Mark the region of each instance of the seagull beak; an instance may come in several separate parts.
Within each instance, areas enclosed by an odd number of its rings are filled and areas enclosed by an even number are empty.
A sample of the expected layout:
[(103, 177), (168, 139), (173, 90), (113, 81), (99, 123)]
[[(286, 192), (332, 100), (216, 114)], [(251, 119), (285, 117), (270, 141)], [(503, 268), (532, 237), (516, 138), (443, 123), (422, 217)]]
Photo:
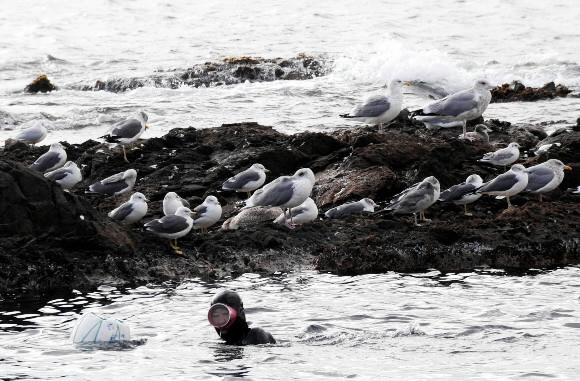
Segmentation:
[(266, 169), (264, 169), (264, 172), (268, 173), (271, 172), (270, 170)]
[(151, 127), (147, 124), (145, 124), (145, 129), (147, 129)]
[(404, 80), (403, 85), (407, 86), (411, 86), (412, 84), (412, 82), (410, 81), (405, 81)]
[(150, 200), (146, 198), (144, 198), (144, 201), (149, 202)]
[(571, 171), (573, 170), (572, 167), (571, 167), (567, 165), (565, 165), (564, 168), (565, 171)]

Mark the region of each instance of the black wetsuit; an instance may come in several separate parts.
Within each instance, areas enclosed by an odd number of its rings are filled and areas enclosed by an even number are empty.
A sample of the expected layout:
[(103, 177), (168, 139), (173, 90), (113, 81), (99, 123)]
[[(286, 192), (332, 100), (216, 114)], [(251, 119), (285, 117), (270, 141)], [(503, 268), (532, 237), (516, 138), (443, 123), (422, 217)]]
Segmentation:
[(234, 324), (226, 330), (221, 330), (216, 327), (216, 331), (227, 344), (232, 345), (245, 345), (268, 344), (275, 344), (276, 341), (271, 334), (261, 328), (250, 328), (247, 323), (242, 301), (238, 294), (229, 290), (225, 290), (214, 297), (211, 304), (222, 303), (236, 309), (238, 315)]

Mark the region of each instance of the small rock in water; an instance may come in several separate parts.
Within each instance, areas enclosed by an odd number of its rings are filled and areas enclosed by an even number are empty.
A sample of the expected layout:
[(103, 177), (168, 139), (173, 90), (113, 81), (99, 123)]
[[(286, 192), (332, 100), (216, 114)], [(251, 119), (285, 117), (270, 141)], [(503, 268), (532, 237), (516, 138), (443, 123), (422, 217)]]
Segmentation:
[(25, 91), (29, 93), (36, 93), (40, 92), (44, 93), (53, 91), (58, 89), (53, 85), (45, 74), (40, 75), (29, 84), (25, 87)]
[(519, 101), (534, 101), (544, 99), (551, 99), (557, 97), (565, 97), (573, 91), (569, 89), (565, 86), (560, 84), (556, 85), (554, 82), (550, 82), (539, 88), (528, 87), (517, 81), (515, 81), (510, 84), (503, 84), (491, 90), (492, 96), (492, 103), (510, 102)]

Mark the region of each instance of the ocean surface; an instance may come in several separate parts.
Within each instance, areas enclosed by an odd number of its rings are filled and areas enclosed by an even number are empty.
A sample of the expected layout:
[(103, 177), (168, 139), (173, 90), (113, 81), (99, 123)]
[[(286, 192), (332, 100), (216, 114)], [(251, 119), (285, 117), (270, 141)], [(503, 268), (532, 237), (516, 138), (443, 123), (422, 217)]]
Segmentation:
[[(532, 87), (554, 80), (580, 92), (580, 5), (577, 0), (448, 1), (398, 0), (388, 1), (204, 1), (62, 1), (1, 0), (0, 5), (0, 115), (10, 114), (14, 123), (0, 125), (0, 143), (26, 122), (41, 118), (52, 120), (55, 126), (45, 143), (61, 140), (79, 142), (105, 134), (112, 123), (143, 110), (149, 114), (151, 127), (142, 138), (159, 136), (176, 127), (204, 128), (242, 121), (256, 121), (287, 133), (310, 130), (323, 131), (356, 125), (336, 117), (366, 95), (376, 92), (390, 79), (417, 80), (452, 91), (469, 87), (476, 78), (485, 78), (495, 84), (519, 80)], [(166, 380), (217, 379), (290, 380), (340, 379), (371, 380), (578, 380), (580, 376), (580, 268), (569, 268), (532, 275), (510, 276), (501, 273), (439, 274), (394, 274), (343, 277), (307, 272), (266, 277), (250, 274), (212, 284), (197, 280), (175, 285), (154, 285), (132, 289), (117, 289), (104, 286), (92, 293), (75, 292), (42, 301), (0, 299), (0, 380)], [(110, 78), (145, 76), (232, 56), (293, 57), (302, 52), (329, 58), (330, 74), (313, 80), (246, 83), (229, 86), (173, 89), (146, 87), (121, 93), (74, 90), (80, 85)], [(205, 319), (211, 296), (221, 287), (230, 287), (242, 293), (251, 322), (272, 332), (281, 343), (272, 347), (224, 347)], [(68, 341), (75, 319), (86, 310), (127, 320), (135, 339), (146, 339), (144, 344), (120, 350), (79, 350)], [(519, 123), (545, 123), (547, 130), (571, 124), (580, 116), (580, 98), (570, 97), (531, 103), (491, 104), (484, 116)], [(48, 94), (28, 95), (21, 91), (39, 73), (45, 73), (61, 90)], [(409, 88), (403, 101), (406, 107), (420, 106), (429, 100)]]
[[(17, 124), (0, 126), (0, 141), (14, 135), (16, 126), (33, 119), (48, 118), (54, 122), (55, 129), (46, 142), (61, 140), (77, 142), (103, 135), (114, 122), (130, 116), (140, 109), (149, 113), (152, 128), (143, 137), (159, 136), (176, 127), (204, 128), (242, 121), (256, 121), (288, 133), (309, 130), (321, 131), (355, 125), (336, 116), (349, 111), (356, 101), (380, 90), (389, 79), (418, 80), (452, 91), (470, 87), (475, 79), (483, 76), (494, 85), (519, 80), (530, 86), (540, 86), (550, 81), (570, 86), (577, 94), (580, 89), (580, 30), (576, 27), (580, 16), (578, 0), (532, 1), (528, 0), (452, 1), (395, 0), (386, 2), (365, 0), (341, 1), (324, 0), (316, 1), (297, 0), (289, 2), (258, 0), (247, 2), (218, 0), (201, 2), (181, 1), (121, 1), (3, 0), (0, 9), (0, 111), (11, 113)], [(302, 52), (330, 57), (331, 75), (307, 81), (281, 81), (203, 88), (184, 87), (177, 89), (146, 87), (119, 94), (73, 90), (80, 84), (93, 85), (96, 80), (153, 75), (156, 71), (181, 70), (196, 64), (232, 56), (293, 57)], [(530, 103), (491, 104), (484, 116), (519, 123), (549, 123), (551, 129), (573, 123), (580, 114), (580, 101), (577, 97)], [(44, 72), (62, 90), (48, 94), (30, 95), (21, 91), (36, 75)], [(422, 94), (413, 94), (413, 88), (407, 90), (403, 106), (416, 107), (428, 101)]]
[[(261, 380), (577, 380), (580, 373), (580, 352), (576, 349), (580, 338), (580, 268), (567, 268), (535, 275), (508, 276), (500, 272), (483, 274), (474, 273), (442, 275), (436, 272), (421, 274), (388, 274), (345, 277), (307, 272), (266, 277), (248, 274), (234, 280), (212, 283), (194, 280), (175, 286), (154, 286), (123, 290), (107, 287), (85, 294), (78, 292), (41, 303), (0, 302), (0, 380), (231, 380), (236, 379)], [(244, 299), (248, 320), (272, 333), (279, 344), (268, 346), (232, 347), (223, 345), (207, 321), (207, 311), (212, 296), (221, 286), (238, 290)], [(79, 350), (70, 343), (69, 336), (80, 312), (89, 311), (122, 319), (131, 327), (133, 339), (146, 340), (144, 344), (120, 350)]]

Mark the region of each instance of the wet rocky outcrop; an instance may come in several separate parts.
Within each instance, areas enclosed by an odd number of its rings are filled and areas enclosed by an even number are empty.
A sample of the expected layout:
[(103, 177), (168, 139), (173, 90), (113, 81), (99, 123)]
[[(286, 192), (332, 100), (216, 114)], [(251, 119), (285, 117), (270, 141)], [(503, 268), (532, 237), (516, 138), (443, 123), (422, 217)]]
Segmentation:
[(492, 96), (491, 103), (497, 103), (523, 101), (534, 101), (546, 99), (552, 99), (558, 97), (565, 97), (573, 91), (561, 84), (556, 85), (554, 82), (550, 82), (539, 88), (529, 87), (518, 81), (515, 81), (509, 84), (503, 84), (491, 90)]
[[(491, 130), (492, 145), (485, 142), (464, 142), (456, 138), (462, 129), (426, 130), (407, 120), (404, 112), (384, 135), (372, 127), (341, 129), (334, 132), (287, 135), (251, 122), (204, 129), (175, 129), (162, 137), (144, 140), (127, 153), (131, 164), (124, 163), (119, 150), (94, 141), (76, 145), (65, 144), (68, 156), (82, 168), (84, 181), (69, 195), (14, 161), (30, 164), (47, 147), (30, 147), (18, 143), (0, 152), (1, 176), (7, 169), (34, 182), (34, 188), (47, 189), (46, 201), (25, 197), (20, 198), (24, 212), (10, 214), (15, 221), (32, 224), (28, 230), (0, 230), (1, 293), (16, 291), (32, 292), (61, 287), (84, 289), (103, 283), (134, 284), (172, 280), (196, 276), (212, 278), (249, 272), (273, 273), (308, 268), (343, 274), (356, 274), (387, 271), (420, 271), (435, 267), (443, 272), (468, 270), (488, 266), (521, 271), (580, 263), (580, 197), (567, 193), (566, 188), (578, 183), (580, 132), (572, 130), (549, 137), (536, 126), (515, 126), (496, 120), (486, 121)], [(474, 172), (487, 180), (504, 170), (477, 163), (482, 154), (514, 140), (520, 141), (524, 152), (544, 142), (559, 141), (558, 151), (549, 151), (549, 156), (560, 157), (575, 168), (566, 178), (561, 188), (548, 195), (542, 204), (527, 194), (512, 199), (518, 209), (505, 211), (505, 201), (485, 196), (470, 208), (475, 216), (465, 218), (460, 207), (436, 204), (426, 212), (433, 222), (420, 228), (412, 225), (410, 216), (393, 216), (382, 212), (340, 220), (320, 220), (292, 231), (268, 222), (233, 231), (220, 231), (217, 224), (206, 236), (195, 232), (178, 241), (187, 256), (176, 257), (164, 241), (142, 231), (139, 226), (124, 227), (107, 220), (105, 213), (122, 201), (84, 194), (86, 187), (96, 180), (129, 168), (139, 171), (135, 190), (145, 193), (150, 200), (146, 221), (160, 216), (162, 199), (167, 191), (176, 191), (194, 206), (209, 194), (216, 195), (224, 207), (222, 222), (236, 213), (236, 203), (244, 199), (243, 195), (221, 191), (222, 181), (257, 161), (270, 169), (269, 180), (307, 166), (316, 171), (317, 183), (313, 195), (322, 213), (336, 203), (368, 197), (380, 203), (389, 200), (392, 195), (429, 175), (436, 175), (444, 188), (460, 182)], [(82, 224), (67, 233), (60, 232), (60, 219), (77, 221), (80, 213), (94, 226), (95, 237), (84, 242)], [(45, 220), (56, 225), (35, 223), (30, 212), (46, 214)], [(6, 194), (4, 186), (1, 197), (3, 209), (14, 202)], [(547, 157), (524, 156), (522, 161), (532, 164)]]
[(101, 90), (113, 92), (121, 92), (145, 86), (161, 87), (174, 89), (182, 86), (205, 87), (236, 84), (248, 81), (253, 82), (259, 82), (281, 80), (305, 80), (325, 75), (329, 71), (326, 58), (301, 54), (291, 58), (275, 58), (271, 59), (258, 57), (228, 57), (219, 62), (209, 62), (194, 65), (184, 70), (159, 71), (150, 76), (126, 78), (112, 78), (104, 80), (98, 80), (93, 84), (84, 84), (73, 87), (83, 90)]
[(57, 87), (54, 85), (52, 83), (44, 73), (36, 78), (29, 84), (25, 87), (24, 91), (30, 93), (36, 93), (40, 92), (45, 93), (57, 90)]

